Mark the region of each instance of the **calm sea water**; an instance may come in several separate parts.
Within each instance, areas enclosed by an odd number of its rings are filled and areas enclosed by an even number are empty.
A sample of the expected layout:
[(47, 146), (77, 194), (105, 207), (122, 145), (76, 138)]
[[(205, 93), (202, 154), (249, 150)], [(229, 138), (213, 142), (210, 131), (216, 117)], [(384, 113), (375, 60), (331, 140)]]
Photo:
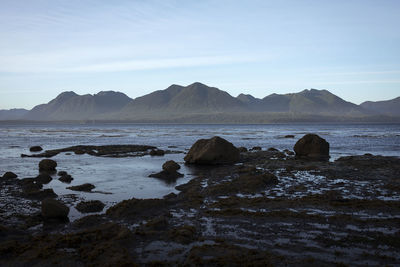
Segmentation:
[[(8, 124), (2, 123), (0, 127), (0, 175), (7, 171), (13, 171), (21, 178), (37, 176), (38, 172), (38, 163), (41, 158), (20, 158), (21, 153), (29, 154), (29, 146), (40, 145), (46, 150), (76, 145), (137, 144), (152, 145), (165, 149), (185, 151), (197, 140), (201, 138), (208, 138), (218, 135), (228, 140), (237, 146), (244, 146), (248, 148), (259, 146), (265, 149), (272, 147), (279, 149), (292, 149), (296, 141), (306, 133), (315, 133), (323, 137), (330, 143), (332, 160), (345, 155), (352, 155), (368, 153), (384, 155), (400, 156), (400, 125), (332, 124), (319, 125), (315, 124), (242, 125), (165, 125), (143, 124), (110, 124), (88, 125), (60, 124)], [(87, 199), (100, 199), (110, 204), (129, 198), (147, 198), (160, 197), (175, 191), (174, 186), (188, 182), (192, 177), (190, 167), (183, 164), (184, 154), (169, 154), (162, 157), (112, 158), (103, 158), (86, 155), (67, 155), (63, 153), (52, 158), (58, 162), (58, 170), (65, 170), (73, 176), (74, 180), (70, 185), (76, 185), (88, 182), (93, 183), (98, 191), (107, 192), (112, 194), (92, 193), (79, 193), (80, 197)], [(173, 184), (167, 184), (162, 181), (152, 178), (147, 178), (149, 174), (160, 171), (163, 163), (171, 158), (182, 165), (181, 172), (186, 175)], [(67, 185), (55, 179), (47, 187), (53, 188), (57, 194), (62, 195), (77, 193), (66, 189)], [(295, 135), (294, 139), (284, 139), (284, 135)], [(177, 148), (167, 148), (173, 145)]]

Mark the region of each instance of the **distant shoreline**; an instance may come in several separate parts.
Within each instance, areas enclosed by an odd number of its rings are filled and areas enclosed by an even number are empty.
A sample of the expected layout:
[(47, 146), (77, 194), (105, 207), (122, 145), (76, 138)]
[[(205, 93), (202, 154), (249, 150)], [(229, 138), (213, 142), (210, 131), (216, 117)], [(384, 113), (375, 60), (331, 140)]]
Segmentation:
[(99, 120), (91, 121), (39, 121), (17, 120), (0, 120), (0, 126), (5, 124), (32, 125), (47, 125), (51, 124), (58, 125), (105, 125), (103, 124), (116, 125), (308, 125), (317, 125), (315, 124), (324, 125), (355, 125), (372, 125), (370, 124), (379, 125), (396, 125), (400, 124), (400, 118), (395, 118), (398, 120), (390, 121), (323, 121), (311, 121), (277, 122), (253, 123), (239, 122), (235, 123), (229, 122), (223, 123), (225, 122), (169, 122), (133, 121), (103, 121)]

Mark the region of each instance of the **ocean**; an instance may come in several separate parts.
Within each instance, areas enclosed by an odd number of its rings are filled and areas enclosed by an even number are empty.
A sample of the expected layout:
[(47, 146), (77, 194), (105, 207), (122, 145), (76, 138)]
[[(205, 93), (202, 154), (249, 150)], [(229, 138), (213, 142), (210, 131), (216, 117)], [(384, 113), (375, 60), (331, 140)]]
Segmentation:
[[(60, 148), (76, 145), (90, 145), (135, 144), (156, 146), (161, 149), (181, 152), (158, 157), (149, 156), (120, 158), (98, 157), (62, 153), (52, 158), (58, 162), (57, 171), (66, 170), (74, 179), (70, 185), (65, 184), (55, 179), (44, 187), (51, 188), (60, 196), (67, 197), (74, 193), (79, 199), (91, 200), (98, 199), (110, 206), (124, 199), (137, 198), (160, 198), (172, 192), (178, 192), (174, 186), (186, 183), (193, 177), (191, 166), (185, 166), (183, 158), (185, 153), (197, 139), (219, 136), (228, 140), (238, 147), (243, 146), (249, 148), (259, 146), (265, 149), (272, 147), (280, 150), (287, 149), (292, 150), (297, 140), (307, 133), (315, 133), (326, 139), (330, 144), (331, 161), (343, 156), (370, 153), (375, 155), (400, 156), (400, 124), (284, 124), (262, 125), (194, 125), (150, 124), (57, 124), (39, 123), (31, 124), (9, 123), (1, 123), (0, 128), (0, 175), (7, 171), (11, 171), (17, 174), (19, 178), (34, 177), (38, 175), (38, 163), (43, 158), (21, 158), (21, 153), (30, 154), (29, 147), (39, 145), (45, 150)], [(168, 160), (174, 160), (182, 166), (180, 172), (185, 175), (174, 183), (167, 184), (163, 181), (147, 177), (152, 173), (159, 172), (163, 163)], [(90, 182), (96, 186), (95, 193), (74, 192), (65, 188), (68, 186), (77, 185)], [(294, 138), (285, 138), (286, 135), (294, 135)]]

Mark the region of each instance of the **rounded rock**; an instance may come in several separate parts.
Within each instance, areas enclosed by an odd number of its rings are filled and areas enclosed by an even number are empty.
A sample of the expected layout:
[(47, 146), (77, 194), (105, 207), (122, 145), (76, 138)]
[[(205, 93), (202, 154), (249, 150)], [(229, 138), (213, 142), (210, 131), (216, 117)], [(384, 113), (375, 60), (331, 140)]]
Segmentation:
[(240, 154), (239, 150), (231, 143), (224, 139), (217, 136), (210, 139), (201, 139), (195, 142), (190, 149), (188, 153), (184, 158), (186, 163), (211, 165), (218, 164), (231, 164), (236, 162), (239, 160)]
[(4, 172), (3, 178), (6, 179), (13, 179), (18, 177), (15, 173), (11, 172), (6, 172), (5, 174)]
[(39, 162), (39, 171), (49, 171), (51, 172), (56, 171), (57, 163), (56, 161), (49, 159), (44, 159)]
[(167, 172), (169, 173), (173, 173), (177, 171), (179, 168), (180, 170), (180, 165), (175, 162), (176, 161), (170, 160), (168, 161), (167, 161), (162, 165), (162, 169)]
[(295, 151), (297, 157), (303, 157), (315, 159), (319, 159), (324, 160), (329, 158), (329, 144), (326, 140), (315, 134), (307, 134), (297, 141), (294, 147), (294, 151)]
[(39, 174), (36, 178), (36, 182), (40, 184), (48, 184), (52, 179), (52, 178), (49, 174), (45, 173), (43, 173)]
[(64, 219), (68, 217), (69, 211), (69, 207), (59, 201), (49, 198), (42, 200), (41, 210), (43, 218), (50, 218), (48, 219), (55, 218)]
[(33, 146), (31, 147), (30, 148), (30, 152), (38, 152), (43, 150), (43, 148), (39, 146)]

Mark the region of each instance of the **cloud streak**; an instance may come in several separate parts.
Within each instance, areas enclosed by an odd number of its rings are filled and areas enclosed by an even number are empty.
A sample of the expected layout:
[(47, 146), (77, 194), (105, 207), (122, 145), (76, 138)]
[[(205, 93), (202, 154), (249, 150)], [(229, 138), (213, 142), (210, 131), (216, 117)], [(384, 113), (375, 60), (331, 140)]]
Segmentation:
[(7, 73), (64, 73), (109, 72), (134, 71), (164, 69), (188, 67), (213, 66), (218, 65), (256, 62), (262, 60), (264, 58), (250, 55), (236, 56), (227, 55), (225, 56), (208, 56), (186, 57), (156, 58), (123, 60), (115, 61), (116, 60), (106, 61), (102, 60), (101, 62), (93, 64), (89, 60), (82, 64), (69, 64), (64, 61), (60, 63), (65, 57), (65, 55), (49, 55), (45, 56), (37, 55), (33, 55), (20, 61), (15, 58), (8, 58), (5, 64), (0, 65), (0, 72)]

